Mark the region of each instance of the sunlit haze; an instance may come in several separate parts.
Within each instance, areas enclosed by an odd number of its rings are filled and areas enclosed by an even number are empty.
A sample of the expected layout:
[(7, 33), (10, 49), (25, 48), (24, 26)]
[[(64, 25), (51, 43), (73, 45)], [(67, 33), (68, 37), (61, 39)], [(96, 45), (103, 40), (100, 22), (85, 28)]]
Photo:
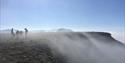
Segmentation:
[(21, 29), (27, 28), (30, 30), (45, 30), (61, 28), (66, 28), (71, 29), (77, 31), (105, 31), (110, 32), (114, 34), (113, 36), (119, 39), (120, 40), (125, 42), (124, 37), (125, 39), (125, 0), (0, 0), (0, 29), (12, 29), (10, 28)]

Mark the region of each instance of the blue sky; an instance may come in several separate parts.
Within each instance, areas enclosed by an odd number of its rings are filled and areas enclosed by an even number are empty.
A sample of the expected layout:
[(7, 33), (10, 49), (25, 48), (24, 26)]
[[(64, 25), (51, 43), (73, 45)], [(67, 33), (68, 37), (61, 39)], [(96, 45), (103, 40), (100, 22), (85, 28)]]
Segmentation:
[(0, 28), (3, 29), (7, 29), (11, 28), (22, 29), (26, 27), (32, 30), (39, 29), (49, 29), (64, 28), (68, 28), (76, 30), (81, 30), (85, 31), (89, 30), (96, 31), (120, 31), (124, 32), (125, 22), (125, 0), (0, 0), (1, 6), (0, 8), (1, 10), (0, 16), (1, 14), (0, 21)]

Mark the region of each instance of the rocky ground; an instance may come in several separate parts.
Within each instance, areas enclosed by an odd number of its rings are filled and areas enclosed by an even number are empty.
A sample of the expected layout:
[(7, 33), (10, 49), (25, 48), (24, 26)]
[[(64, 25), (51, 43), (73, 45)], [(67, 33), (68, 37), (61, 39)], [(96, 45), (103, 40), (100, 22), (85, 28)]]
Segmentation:
[(27, 44), (22, 41), (18, 42), (14, 41), (16, 42), (0, 42), (0, 63), (64, 63), (66, 62), (62, 61), (62, 59), (60, 55), (54, 53), (48, 45), (44, 44), (40, 45), (41, 44), (36, 44), (32, 42), (32, 45), (27, 43)]

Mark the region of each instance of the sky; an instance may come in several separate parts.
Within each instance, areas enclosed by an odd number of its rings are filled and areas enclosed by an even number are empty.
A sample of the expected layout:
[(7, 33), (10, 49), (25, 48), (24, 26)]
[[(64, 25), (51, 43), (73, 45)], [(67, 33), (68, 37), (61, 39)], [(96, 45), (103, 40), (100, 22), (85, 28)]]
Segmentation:
[(7, 29), (11, 28), (20, 29), (27, 28), (31, 30), (35, 30), (50, 29), (63, 28), (67, 28), (80, 31), (106, 31), (122, 33), (120, 34), (123, 35), (125, 34), (125, 0), (0, 0), (0, 29)]

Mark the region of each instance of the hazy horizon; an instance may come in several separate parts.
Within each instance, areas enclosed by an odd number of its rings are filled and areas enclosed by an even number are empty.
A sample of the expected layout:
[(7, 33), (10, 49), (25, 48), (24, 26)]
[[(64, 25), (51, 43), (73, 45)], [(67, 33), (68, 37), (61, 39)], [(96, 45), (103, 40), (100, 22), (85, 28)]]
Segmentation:
[(12, 29), (10, 28), (21, 29), (27, 28), (30, 30), (48, 30), (52, 29), (63, 28), (72, 29), (76, 31), (102, 31), (111, 32), (115, 35), (114, 36), (123, 41), (125, 41), (125, 4), (125, 0), (0, 0), (0, 16), (1, 14), (0, 21), (0, 29)]

